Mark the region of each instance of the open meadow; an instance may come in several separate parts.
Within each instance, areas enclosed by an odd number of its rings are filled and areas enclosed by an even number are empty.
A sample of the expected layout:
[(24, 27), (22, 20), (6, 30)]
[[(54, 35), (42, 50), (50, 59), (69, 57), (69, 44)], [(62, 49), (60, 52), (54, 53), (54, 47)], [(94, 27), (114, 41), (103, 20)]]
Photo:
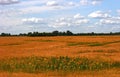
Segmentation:
[(18, 36), (20, 37), (0, 37), (0, 77), (59, 77), (107, 77), (105, 76), (112, 77), (119, 77), (120, 75), (120, 36), (64, 36), (44, 37), (22, 37)]

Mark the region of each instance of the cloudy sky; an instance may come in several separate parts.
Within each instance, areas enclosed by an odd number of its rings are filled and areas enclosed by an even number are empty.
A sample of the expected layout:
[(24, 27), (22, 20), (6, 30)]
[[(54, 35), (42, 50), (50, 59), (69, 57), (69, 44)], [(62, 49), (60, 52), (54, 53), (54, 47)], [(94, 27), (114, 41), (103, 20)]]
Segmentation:
[(64, 31), (69, 30), (75, 33), (86, 32), (119, 32), (120, 30), (120, 0), (0, 0), (0, 33), (4, 32), (9, 33), (23, 33), (36, 31), (43, 32), (50, 32), (54, 30)]

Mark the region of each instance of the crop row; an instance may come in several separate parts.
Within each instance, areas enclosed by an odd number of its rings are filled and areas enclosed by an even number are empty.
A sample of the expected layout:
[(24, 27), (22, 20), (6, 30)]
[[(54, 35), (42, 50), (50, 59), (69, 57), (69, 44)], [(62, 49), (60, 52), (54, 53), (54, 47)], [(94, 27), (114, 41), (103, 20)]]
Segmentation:
[(77, 71), (92, 70), (90, 71), (98, 70), (107, 69), (116, 68), (120, 68), (120, 62), (114, 62), (99, 60), (90, 59), (86, 58), (74, 57), (76, 58), (64, 57), (37, 57), (33, 56), (35, 57), (28, 57), (18, 58), (14, 58), (4, 59), (0, 60), (0, 71), (6, 72), (4, 71), (11, 72), (20, 72), (35, 73), (43, 72), (48, 71)]

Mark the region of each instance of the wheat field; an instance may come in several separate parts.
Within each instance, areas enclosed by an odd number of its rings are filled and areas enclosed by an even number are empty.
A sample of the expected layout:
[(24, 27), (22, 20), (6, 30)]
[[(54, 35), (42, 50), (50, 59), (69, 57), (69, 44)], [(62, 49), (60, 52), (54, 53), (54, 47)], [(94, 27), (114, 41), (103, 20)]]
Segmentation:
[[(78, 77), (100, 77), (104, 77), (107, 75), (107, 76), (112, 77), (119, 77), (120, 75), (120, 57), (119, 59), (120, 53), (120, 36), (57, 36), (53, 37), (0, 37), (0, 62), (1, 67), (0, 71), (0, 77), (22, 77), (20, 76), (27, 77), (25, 76), (34, 77), (58, 77), (56, 76), (63, 77), (73, 77), (71, 76)], [(109, 62), (113, 63), (115, 64), (113, 64), (106, 66), (106, 67), (110, 66), (110, 68), (109, 70), (107, 67), (107, 69), (96, 71), (86, 70), (71, 72), (72, 71), (67, 72), (67, 73), (63, 71), (61, 72), (57, 72), (54, 70), (46, 72), (39, 73), (35, 74), (34, 72), (32, 73), (25, 72), (21, 71), (12, 71), (12, 73), (9, 71), (3, 70), (2, 65), (2, 63), (6, 63), (11, 64), (11, 62), (13, 59), (14, 58), (18, 58), (15, 60), (17, 64), (20, 61), (24, 61), (20, 59), (31, 58), (29, 57), (33, 57), (42, 58), (40, 57), (48, 58), (52, 57), (57, 58), (62, 57), (66, 57), (70, 58), (70, 62), (71, 60), (72, 62), (73, 58), (86, 58), (89, 60), (93, 60), (97, 61), (102, 60), (101, 64), (102, 63), (105, 62)], [(6, 62), (2, 62), (3, 59)], [(104, 72), (106, 72), (106, 74), (105, 76)], [(57, 71), (61, 71), (62, 70), (57, 70)], [(49, 60), (47, 61), (51, 61), (53, 60)], [(114, 63), (115, 62), (117, 62), (117, 64)], [(48, 70), (50, 69), (46, 69), (44, 70)], [(18, 62), (16, 61), (19, 60)], [(31, 59), (30, 60), (31, 62)]]

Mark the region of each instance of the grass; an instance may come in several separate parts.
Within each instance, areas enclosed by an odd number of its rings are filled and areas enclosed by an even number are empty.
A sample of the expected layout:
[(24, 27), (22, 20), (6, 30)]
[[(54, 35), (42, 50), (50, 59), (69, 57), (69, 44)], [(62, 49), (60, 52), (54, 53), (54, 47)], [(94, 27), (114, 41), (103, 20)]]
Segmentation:
[(82, 45), (86, 45), (90, 43), (88, 42), (81, 42), (73, 43), (75, 42), (71, 42), (67, 44), (69, 45), (67, 46), (75, 46)]
[(120, 41), (111, 41), (113, 42), (109, 42), (97, 43), (92, 43), (87, 46), (102, 46), (115, 43), (119, 43)]
[(24, 41), (29, 41), (40, 42), (55, 42), (55, 40), (26, 40)]
[(55, 42), (55, 40), (41, 40), (41, 42)]
[(119, 51), (113, 49), (105, 50), (100, 49), (98, 50), (87, 50), (83, 51), (81, 50), (77, 52), (74, 53), (79, 54), (80, 54), (92, 52), (95, 52), (104, 53), (102, 52), (107, 53), (118, 53)]
[(6, 44), (0, 45), (1, 46), (15, 46), (23, 44), (24, 43), (9, 43), (11, 44)]
[(92, 52), (104, 52), (104, 50), (95, 50)]
[(92, 70), (92, 71), (97, 70), (107, 69), (116, 68), (120, 68), (120, 62), (113, 62), (101, 60), (95, 60), (86, 58), (74, 57), (76, 58), (64, 57), (25, 57), (21, 58), (14, 58), (4, 59), (0, 60), (0, 71), (7, 72), (21, 72), (32, 73), (36, 73), (50, 71), (72, 71), (70, 72), (75, 71), (77, 71)]
[(115, 43), (119, 43), (120, 41), (114, 41), (110, 42), (105, 42), (101, 43), (97, 42), (78, 42), (76, 43), (72, 42), (68, 43), (68, 46), (77, 46), (81, 45), (94, 46), (102, 46)]

